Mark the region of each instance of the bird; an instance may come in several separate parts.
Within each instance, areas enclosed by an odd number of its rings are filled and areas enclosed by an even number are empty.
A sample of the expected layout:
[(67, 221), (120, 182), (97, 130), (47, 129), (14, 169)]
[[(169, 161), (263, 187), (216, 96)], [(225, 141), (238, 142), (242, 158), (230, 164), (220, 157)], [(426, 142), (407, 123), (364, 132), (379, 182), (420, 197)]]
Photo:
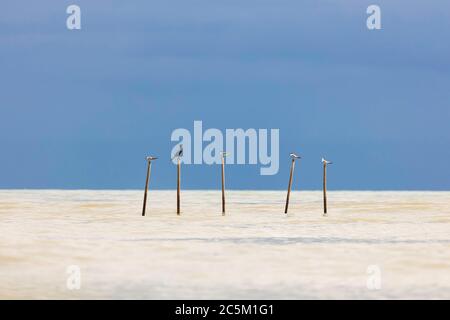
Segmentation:
[(332, 164), (332, 162), (327, 160), (322, 157), (322, 161), (320, 162), (327, 164), (325, 165)]
[(172, 160), (176, 158), (181, 158), (183, 155), (183, 144), (180, 144), (179, 146), (179, 150), (175, 153), (172, 159)]
[(151, 156), (147, 156), (146, 159), (148, 161), (150, 161), (158, 159), (157, 157)]
[(292, 152), (291, 154), (290, 152), (290, 157), (294, 159), (299, 159), (302, 157)]

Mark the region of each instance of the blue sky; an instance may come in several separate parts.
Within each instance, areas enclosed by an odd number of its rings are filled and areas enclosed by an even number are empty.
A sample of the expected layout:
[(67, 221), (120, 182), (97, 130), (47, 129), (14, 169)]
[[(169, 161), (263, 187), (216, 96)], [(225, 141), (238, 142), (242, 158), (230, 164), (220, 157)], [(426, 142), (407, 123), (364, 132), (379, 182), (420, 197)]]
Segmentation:
[[(155, 165), (152, 174), (152, 188), (175, 188), (176, 170), (168, 159), (174, 143), (170, 141), (171, 132), (177, 128), (192, 129), (194, 120), (202, 120), (204, 128), (280, 128), (280, 172), (273, 176), (259, 176), (259, 166), (227, 166), (227, 186), (233, 189), (285, 189), (287, 184), (290, 151), (296, 150), (305, 157), (296, 169), (295, 189), (321, 189), (321, 158), (323, 154), (335, 162), (328, 172), (330, 189), (391, 189), (450, 190), (449, 166), (445, 161), (450, 158), (450, 5), (449, 1), (281, 0), (236, 0), (94, 1), (26, 1), (19, 0), (0, 4), (0, 188), (143, 188), (145, 174), (145, 155), (150, 153), (162, 157)], [(192, 165), (183, 167), (183, 187), (193, 189), (219, 188), (219, 166)], [(369, 31), (366, 27), (366, 6), (376, 3), (382, 9), (382, 31)], [(66, 7), (70, 4), (80, 5), (82, 12), (82, 30), (70, 31), (66, 29)]]

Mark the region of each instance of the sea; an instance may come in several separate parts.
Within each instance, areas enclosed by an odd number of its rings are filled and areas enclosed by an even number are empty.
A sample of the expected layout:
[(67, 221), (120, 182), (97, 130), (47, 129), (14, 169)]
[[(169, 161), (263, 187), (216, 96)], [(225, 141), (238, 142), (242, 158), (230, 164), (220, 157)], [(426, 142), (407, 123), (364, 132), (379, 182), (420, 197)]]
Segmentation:
[(222, 216), (220, 191), (189, 190), (181, 192), (181, 215), (176, 215), (176, 190), (149, 190), (146, 215), (142, 216), (143, 190), (0, 190), (0, 299), (450, 299), (450, 192), (406, 191), (328, 191), (328, 214), (323, 216), (322, 191), (295, 191), (291, 193), (288, 215), (284, 213), (285, 191), (226, 191), (226, 214)]

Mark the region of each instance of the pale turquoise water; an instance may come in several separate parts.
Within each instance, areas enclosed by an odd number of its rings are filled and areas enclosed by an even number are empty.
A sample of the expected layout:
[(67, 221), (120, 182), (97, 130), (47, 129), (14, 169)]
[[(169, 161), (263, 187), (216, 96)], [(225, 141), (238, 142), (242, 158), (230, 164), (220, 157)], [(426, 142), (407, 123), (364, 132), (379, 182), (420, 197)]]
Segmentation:
[[(227, 193), (228, 214), (224, 217), (220, 213), (220, 191), (186, 191), (182, 193), (182, 216), (175, 215), (175, 191), (149, 191), (147, 217), (140, 217), (143, 191), (0, 191), (0, 298), (194, 298), (276, 299), (329, 298), (333, 299), (386, 298), (450, 298), (450, 192), (329, 192), (329, 216), (323, 218), (321, 192), (294, 192), (291, 197), (290, 215), (283, 215), (285, 193), (277, 191), (231, 191)], [(77, 265), (82, 274), (80, 290), (69, 290), (66, 283), (68, 278), (67, 266)]]

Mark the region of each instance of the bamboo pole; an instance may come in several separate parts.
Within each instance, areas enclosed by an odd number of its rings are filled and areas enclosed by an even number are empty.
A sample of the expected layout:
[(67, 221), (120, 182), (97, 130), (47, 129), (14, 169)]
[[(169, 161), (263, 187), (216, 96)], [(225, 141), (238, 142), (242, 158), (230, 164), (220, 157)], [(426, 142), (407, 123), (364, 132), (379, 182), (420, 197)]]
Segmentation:
[(287, 195), (285, 207), (285, 214), (289, 213), (288, 212), (288, 208), (290, 195), (292, 183), (293, 174), (295, 166), (295, 158), (292, 158), (292, 160), (291, 164), (289, 180), (288, 187)]
[(325, 160), (323, 163), (323, 199), (324, 211), (324, 215), (328, 214), (327, 213), (327, 206), (326, 183), (326, 175), (327, 163)]
[(178, 158), (177, 167), (177, 215), (180, 215), (180, 158)]
[(145, 185), (144, 198), (143, 205), (142, 216), (145, 216), (146, 206), (147, 198), (147, 194), (149, 182), (150, 175), (151, 169), (151, 160), (147, 159), (147, 164), (148, 162), (147, 169), (146, 181)]
[(221, 167), (222, 175), (222, 182), (221, 180), (222, 186), (222, 214), (224, 217), (225, 213), (225, 158), (223, 153), (222, 155), (222, 169)]

